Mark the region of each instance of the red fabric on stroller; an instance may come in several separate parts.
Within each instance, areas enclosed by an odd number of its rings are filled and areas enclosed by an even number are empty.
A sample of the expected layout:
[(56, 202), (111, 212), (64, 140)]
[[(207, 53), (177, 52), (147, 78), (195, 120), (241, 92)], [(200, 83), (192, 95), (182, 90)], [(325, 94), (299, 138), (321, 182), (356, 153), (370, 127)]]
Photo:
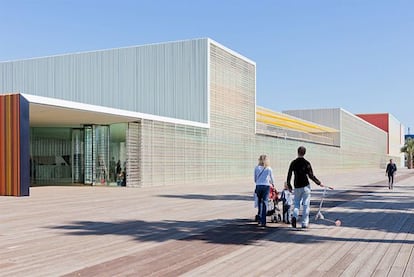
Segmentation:
[(272, 186), (270, 186), (269, 189), (269, 200), (274, 200), (274, 201), (279, 199), (279, 194), (277, 190)]

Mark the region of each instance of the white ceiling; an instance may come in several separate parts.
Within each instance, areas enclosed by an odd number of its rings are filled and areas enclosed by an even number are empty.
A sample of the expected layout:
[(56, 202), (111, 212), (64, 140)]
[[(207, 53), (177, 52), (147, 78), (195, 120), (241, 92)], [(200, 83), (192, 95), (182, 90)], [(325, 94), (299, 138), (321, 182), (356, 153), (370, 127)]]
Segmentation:
[(79, 127), (83, 125), (94, 124), (109, 124), (134, 121), (137, 121), (137, 118), (105, 113), (103, 112), (90, 111), (78, 109), (61, 107), (35, 103), (30, 103), (30, 127), (53, 126), (62, 126)]
[(195, 122), (175, 118), (124, 110), (113, 108), (82, 103), (65, 100), (46, 97), (27, 94), (20, 94), (29, 102), (30, 114), (30, 127), (80, 127), (91, 124), (104, 125), (119, 123), (136, 122), (145, 119), (193, 126), (205, 128), (210, 128), (209, 123)]

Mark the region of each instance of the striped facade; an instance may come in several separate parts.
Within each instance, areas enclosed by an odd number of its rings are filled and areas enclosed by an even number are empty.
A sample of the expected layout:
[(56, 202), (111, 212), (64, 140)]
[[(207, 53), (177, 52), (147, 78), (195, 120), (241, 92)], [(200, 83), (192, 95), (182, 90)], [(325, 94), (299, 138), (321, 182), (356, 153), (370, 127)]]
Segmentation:
[(0, 95), (0, 195), (5, 196), (29, 196), (29, 104), (20, 94), (12, 94), (10, 95)]
[[(122, 169), (126, 175), (126, 185), (132, 187), (204, 184), (234, 182), (252, 183), (252, 172), (259, 155), (265, 153), (270, 156), (272, 166), (277, 176), (285, 176), (290, 161), (295, 158), (297, 146), (303, 145), (308, 148), (307, 156), (319, 173), (331, 172), (363, 167), (378, 167), (386, 161), (386, 133), (342, 109), (304, 110), (279, 113), (256, 106), (256, 63), (209, 39), (194, 40), (73, 54), (20, 61), (0, 63), (0, 91), (21, 91), (35, 108), (47, 115), (47, 106), (57, 107), (81, 113), (85, 115), (100, 114), (99, 122), (85, 121), (70, 125), (67, 119), (62, 132), (55, 131), (52, 138), (44, 137), (49, 130), (57, 130), (58, 121), (54, 121), (53, 126), (47, 126), (47, 117), (40, 118), (34, 113), (31, 129), (31, 154), (40, 163), (34, 180), (53, 176), (55, 182), (82, 182), (88, 184), (115, 184), (112, 171), (111, 158), (117, 150), (122, 163)], [(110, 137), (115, 129), (121, 130), (122, 141)], [(113, 121), (100, 120), (107, 117)], [(36, 126), (36, 119), (42, 124)]]
[(166, 117), (208, 124), (208, 71), (208, 39), (193, 40), (140, 46), (38, 58), (0, 63), (0, 92), (17, 91), (34, 95), (129, 111)]
[(255, 63), (239, 57), (212, 43), (210, 47), (210, 72), (210, 128), (206, 128), (146, 120), (140, 121), (141, 149), (140, 163), (142, 171), (142, 184), (137, 183), (138, 186), (209, 183), (228, 181), (247, 177), (251, 170), (252, 162), (256, 160), (255, 147)]

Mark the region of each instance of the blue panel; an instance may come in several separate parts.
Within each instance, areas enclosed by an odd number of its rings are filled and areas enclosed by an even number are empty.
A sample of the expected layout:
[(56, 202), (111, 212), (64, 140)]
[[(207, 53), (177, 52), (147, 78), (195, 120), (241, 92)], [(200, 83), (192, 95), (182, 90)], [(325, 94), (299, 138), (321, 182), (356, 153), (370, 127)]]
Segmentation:
[(30, 130), (29, 121), (29, 103), (24, 97), (20, 95), (20, 196), (29, 196), (30, 176), (30, 145), (29, 134)]

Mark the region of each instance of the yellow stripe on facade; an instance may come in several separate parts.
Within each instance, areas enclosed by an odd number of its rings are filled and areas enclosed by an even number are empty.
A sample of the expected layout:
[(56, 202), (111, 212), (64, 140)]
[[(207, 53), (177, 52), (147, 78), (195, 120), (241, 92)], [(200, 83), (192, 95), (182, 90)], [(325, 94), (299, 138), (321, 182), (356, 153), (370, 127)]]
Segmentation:
[(310, 133), (327, 133), (338, 132), (338, 130), (328, 127), (312, 123), (302, 120), (283, 114), (263, 109), (264, 108), (257, 107), (256, 114), (256, 121), (259, 122), (278, 127), (285, 128), (298, 131)]

